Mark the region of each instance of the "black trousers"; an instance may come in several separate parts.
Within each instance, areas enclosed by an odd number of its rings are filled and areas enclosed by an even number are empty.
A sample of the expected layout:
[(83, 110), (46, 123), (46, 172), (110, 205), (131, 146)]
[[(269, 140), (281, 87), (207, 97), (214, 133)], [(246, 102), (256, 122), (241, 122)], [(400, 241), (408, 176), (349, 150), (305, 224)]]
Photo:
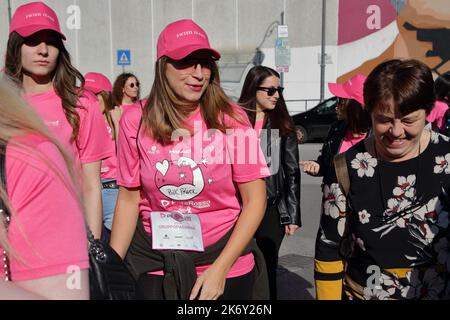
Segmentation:
[[(217, 300), (251, 300), (255, 274), (255, 269), (254, 269), (248, 273), (238, 277), (231, 278), (227, 278), (225, 283), (224, 294)], [(136, 299), (141, 300), (164, 300), (163, 287), (163, 276), (147, 274), (142, 274), (137, 281)]]
[(268, 206), (262, 221), (258, 229), (255, 234), (255, 238), (258, 246), (263, 253), (267, 269), (269, 282), (270, 296), (271, 300), (277, 300), (277, 271), (279, 250), (285, 234), (285, 227), (280, 225), (278, 210), (276, 206)]

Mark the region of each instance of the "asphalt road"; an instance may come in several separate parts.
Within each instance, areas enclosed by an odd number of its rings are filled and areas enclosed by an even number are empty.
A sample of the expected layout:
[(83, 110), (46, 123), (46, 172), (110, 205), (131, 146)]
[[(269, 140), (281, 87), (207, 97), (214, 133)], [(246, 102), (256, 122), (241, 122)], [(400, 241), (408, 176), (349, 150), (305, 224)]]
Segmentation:
[[(312, 177), (302, 173), (301, 178), (301, 196), (302, 228), (298, 230), (294, 236), (287, 237), (283, 240), (279, 255), (278, 282), (278, 298), (282, 300), (312, 300), (315, 296), (313, 276), (313, 265), (314, 247), (315, 239), (319, 224), (321, 199), (322, 195), (320, 187), (322, 178)], [(307, 160), (316, 159), (323, 144), (317, 143), (308, 143), (299, 145), (299, 150), (300, 160)]]

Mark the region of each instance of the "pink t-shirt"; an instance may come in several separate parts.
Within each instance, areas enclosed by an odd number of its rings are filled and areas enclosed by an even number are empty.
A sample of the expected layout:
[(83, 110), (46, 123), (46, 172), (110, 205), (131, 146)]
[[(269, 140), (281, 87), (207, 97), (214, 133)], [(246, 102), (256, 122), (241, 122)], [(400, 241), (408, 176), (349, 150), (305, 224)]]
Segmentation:
[[(140, 108), (127, 109), (121, 117), (118, 150), (118, 184), (127, 187), (142, 187), (141, 200), (139, 204), (140, 216), (147, 232), (151, 233), (150, 212), (155, 211), (174, 211), (197, 214), (201, 223), (204, 247), (219, 241), (236, 222), (241, 211), (236, 183), (250, 182), (270, 175), (254, 131), (251, 126), (245, 113), (240, 107), (233, 105), (233, 109), (242, 119), (242, 124), (225, 115), (225, 120), (229, 127), (244, 130), (251, 136), (245, 141), (236, 141), (217, 130), (212, 136), (208, 133), (199, 108), (186, 120), (186, 124), (194, 128), (194, 135), (170, 145), (163, 146), (144, 133), (144, 127), (139, 130), (138, 148), (136, 142), (136, 136), (142, 112)], [(238, 258), (226, 277), (236, 277), (250, 272), (254, 266), (254, 258), (252, 253)], [(201, 266), (197, 268), (198, 275), (202, 273), (208, 266)], [(234, 133), (239, 137), (244, 136), (244, 131)], [(184, 165), (177, 165), (180, 158), (184, 159)]]
[(78, 163), (84, 164), (99, 161), (112, 155), (114, 151), (109, 144), (104, 143), (108, 138), (108, 133), (104, 124), (104, 119), (100, 111), (98, 100), (94, 94), (86, 90), (80, 100), (76, 109), (80, 118), (79, 132), (76, 141), (71, 140), (72, 132), (72, 128), (67, 120), (62, 107), (61, 99), (52, 88), (48, 92), (27, 95), (24, 97), (31, 106), (41, 117), (51, 132), (74, 157)]
[(437, 125), (438, 128), (442, 130), (444, 122), (446, 112), (448, 109), (448, 105), (444, 102), (440, 101), (436, 101), (430, 113), (426, 118), (427, 122)]
[(101, 179), (111, 179), (115, 180), (117, 177), (117, 162), (116, 147), (116, 143), (112, 136), (112, 130), (107, 121), (105, 119), (105, 123), (109, 136), (108, 140), (104, 142), (110, 145), (110, 146), (114, 151), (113, 155), (103, 160), (102, 159), (101, 168)]
[(261, 135), (261, 131), (263, 127), (264, 119), (264, 118), (256, 120), (255, 119), (255, 124), (254, 128), (258, 135), (259, 136)]
[(339, 153), (342, 153), (346, 151), (356, 144), (360, 141), (366, 138), (366, 134), (364, 134), (358, 137), (354, 137), (351, 132), (347, 129), (346, 133), (339, 150)]
[[(11, 220), (8, 230), (8, 241), (12, 251), (10, 255), (10, 266), (12, 281), (28, 280), (63, 274), (72, 268), (85, 269), (89, 268), (86, 232), (82, 210), (73, 192), (72, 187), (64, 160), (54, 144), (43, 138), (35, 135), (28, 136), (13, 139), (8, 144), (6, 154), (6, 179), (7, 191), (12, 209)], [(3, 264), (0, 264), (0, 275), (4, 275)]]
[(130, 104), (122, 104), (121, 107), (123, 112), (130, 108), (143, 108), (147, 101), (147, 99), (142, 99)]

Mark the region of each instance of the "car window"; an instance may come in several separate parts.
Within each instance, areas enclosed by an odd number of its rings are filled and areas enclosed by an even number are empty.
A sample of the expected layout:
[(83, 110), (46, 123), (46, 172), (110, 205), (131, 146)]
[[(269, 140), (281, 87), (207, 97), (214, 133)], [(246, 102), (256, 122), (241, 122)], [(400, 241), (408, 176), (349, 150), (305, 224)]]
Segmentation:
[(326, 101), (317, 108), (317, 112), (321, 114), (330, 113), (335, 113), (336, 104), (336, 100), (335, 99), (331, 99)]

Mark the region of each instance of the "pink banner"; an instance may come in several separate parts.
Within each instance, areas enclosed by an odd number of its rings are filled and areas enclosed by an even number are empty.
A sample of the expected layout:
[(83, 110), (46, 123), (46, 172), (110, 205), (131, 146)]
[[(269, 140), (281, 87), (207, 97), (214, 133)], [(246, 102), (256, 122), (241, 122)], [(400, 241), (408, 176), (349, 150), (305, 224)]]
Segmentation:
[(339, 0), (339, 18), (338, 41), (338, 45), (352, 42), (378, 31), (386, 26), (396, 19), (397, 13), (390, 0)]

